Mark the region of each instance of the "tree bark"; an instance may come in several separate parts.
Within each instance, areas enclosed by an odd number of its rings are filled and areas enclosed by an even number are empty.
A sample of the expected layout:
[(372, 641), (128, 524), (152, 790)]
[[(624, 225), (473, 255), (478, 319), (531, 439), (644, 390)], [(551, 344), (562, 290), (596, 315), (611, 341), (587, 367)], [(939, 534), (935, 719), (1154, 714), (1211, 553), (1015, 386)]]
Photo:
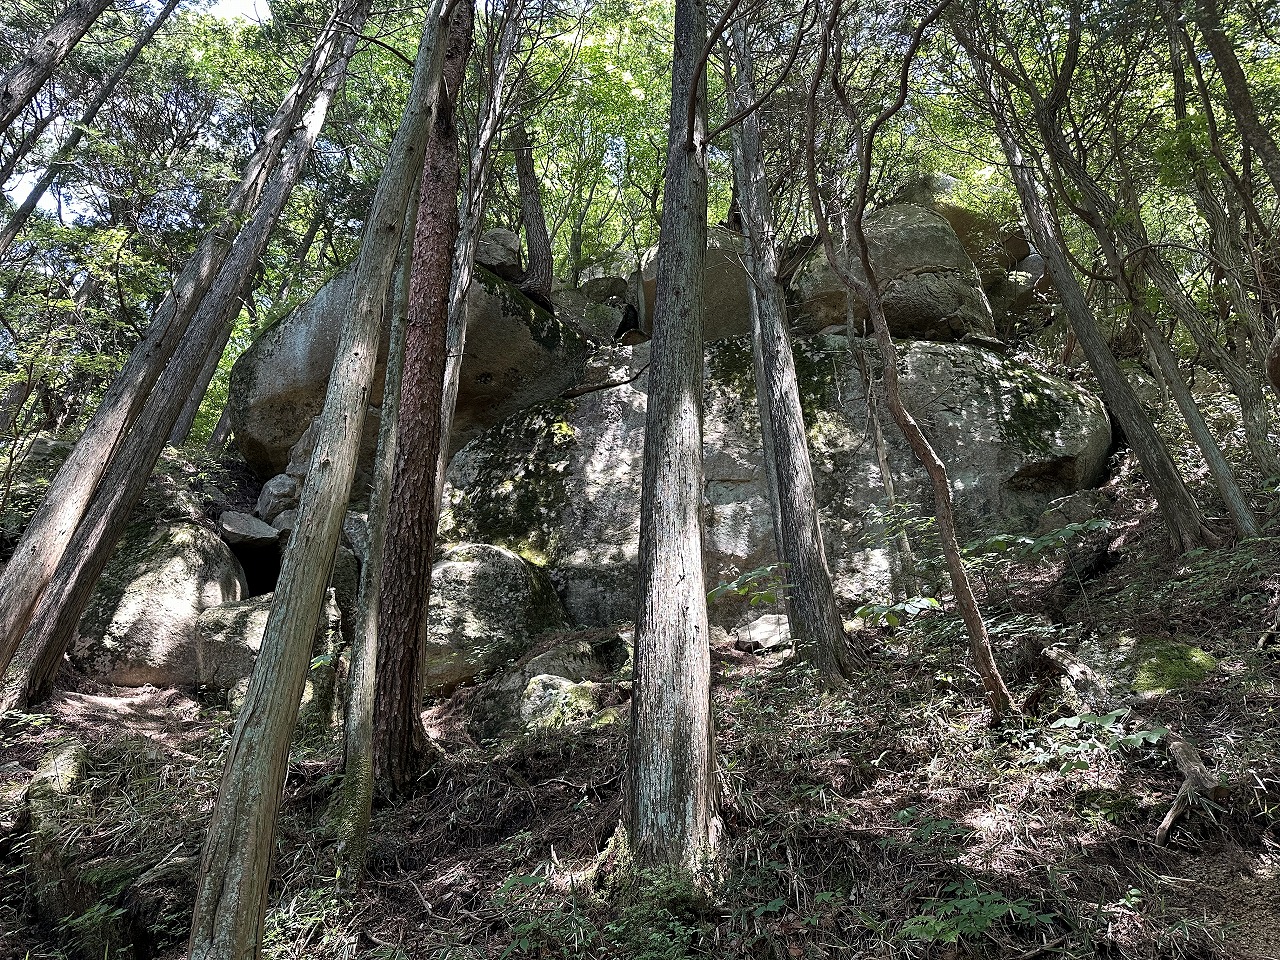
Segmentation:
[(426, 737), (421, 718), (431, 576), (440, 501), (436, 494), (440, 454), (450, 286), (459, 227), (459, 187), (458, 139), (452, 100), (457, 98), (472, 43), (475, 13), (470, 0), (459, 0), (451, 25), (435, 119), (421, 180), (403, 360), (396, 456), (388, 513), (379, 606), (374, 739), (375, 777), (394, 793), (407, 793), (427, 768)]
[[(971, 657), (981, 678), (994, 721), (1018, 712), (996, 663), (986, 627), (965, 568), (956, 536), (950, 483), (944, 465), (912, 415), (902, 403), (898, 380), (898, 354), (887, 324), (881, 293), (871, 259), (863, 222), (872, 162), (872, 147), (876, 130), (906, 102), (907, 72), (928, 20), (920, 27), (904, 60), (896, 105), (883, 111), (864, 133), (860, 144), (857, 194), (848, 218), (861, 264), (862, 276), (851, 270), (842, 255), (837, 251), (819, 189), (816, 157), (817, 93), (825, 74), (831, 39), (829, 22), (807, 99), (805, 151), (807, 186), (818, 232), (829, 266), (849, 290), (866, 303), (883, 364), (884, 389), (890, 414), (929, 476), (934, 497), (938, 531), (958, 607), (969, 636)], [(935, 20), (944, 7), (937, 7), (932, 15)]]
[(187, 333), (129, 432), (124, 436), (42, 596), (11, 661), (0, 690), (0, 709), (22, 709), (48, 696), (67, 647), (74, 638), (80, 618), (130, 518), (181, 408), (174, 400), (208, 388), (209, 356), (220, 356), (273, 229), (311, 152), (359, 35), (351, 31), (338, 58), (332, 63), (302, 125), (294, 132), (254, 214), (237, 237), (213, 285), (192, 320)]
[(708, 624), (702, 554), (703, 522), (702, 426), (704, 281), (707, 222), (706, 92), (700, 64), (708, 33), (705, 0), (676, 0), (671, 111), (658, 258), (641, 495), (638, 595), (626, 816), (631, 852), (639, 867), (664, 867), (700, 876), (703, 864), (716, 854), (720, 826), (717, 812)]
[(242, 711), (235, 727), (202, 858), (189, 951), (191, 960), (242, 960), (259, 954), (277, 807), (285, 779), (290, 740), (309, 663), (311, 640), (323, 606), (327, 582), (355, 470), (362, 423), (370, 396), (386, 297), (403, 231), (404, 214), (423, 161), (444, 54), (443, 36), (452, 9), (445, 0), (433, 0), (426, 13), (408, 101), (371, 205), (353, 281), (351, 300), (318, 428), (316, 447), (302, 493), (297, 526), (289, 541), (259, 654)]
[(528, 263), (521, 289), (538, 302), (549, 306), (553, 280), (553, 253), (540, 192), (540, 185), (534, 163), (533, 151), (523, 117), (518, 117), (509, 135), (514, 154), (522, 220), (524, 224)]
[[(298, 80), (286, 96), (227, 203), (227, 214), (202, 240), (195, 254), (175, 281), (144, 336), (112, 384), (65, 464), (58, 470), (0, 579), (0, 672), (7, 665), (28, 626), (45, 589), (65, 555), (68, 542), (81, 523), (107, 469), (139, 415), (227, 259), (243, 218), (254, 214), (269, 177), (278, 164), (282, 152), (349, 33), (335, 23), (336, 13), (317, 43)], [(357, 0), (358, 8), (367, 11), (366, 0)]]
[[(814, 664), (826, 684), (835, 685), (853, 677), (858, 659), (850, 648), (836, 604), (815, 498), (812, 469), (792, 350), (787, 328), (785, 294), (778, 278), (779, 252), (761, 150), (759, 115), (752, 111), (733, 128), (733, 163), (740, 214), (744, 228), (744, 263), (749, 276), (753, 329), (753, 352), (762, 438), (774, 512), (774, 533), (778, 555), (784, 564), (790, 627), (798, 655)], [(741, 112), (758, 100), (745, 26), (740, 20), (730, 31), (735, 80), (729, 83), (732, 111)]]
[(70, 51), (105, 10), (112, 5), (113, 0), (78, 0), (69, 5), (48, 31), (40, 37), (24, 57), (0, 79), (0, 134), (4, 133), (36, 95)]
[[(1008, 99), (997, 91), (993, 77), (979, 58), (970, 53), (970, 63), (983, 88), (982, 94), (1004, 152), (1032, 242), (1045, 261), (1046, 270), (1061, 301), (1077, 341), (1098, 380), (1103, 396), (1148, 479), (1176, 549), (1182, 552), (1207, 544), (1211, 539), (1199, 507), (1180, 474), (1166, 445), (1155, 429), (1114, 356), (1079, 283), (1060, 238), (1061, 230), (1055, 214), (1046, 201), (1035, 170), (1025, 159), (1008, 114)], [(973, 41), (963, 36), (960, 41), (969, 49)]]
[(175, 10), (181, 0), (167, 0), (166, 4), (155, 17), (113, 72), (100, 86), (98, 92), (83, 113), (78, 123), (74, 124), (66, 140), (45, 166), (43, 173), (32, 187), (23, 201), (0, 230), (0, 260), (4, 257), (12, 243), (37, 207), (40, 200), (74, 153), (90, 125), (94, 123), (99, 112), (113, 94), (116, 87), (146, 46)]
[(1198, 24), (1205, 45), (1218, 68), (1230, 108), (1242, 138), (1255, 152), (1276, 193), (1280, 195), (1280, 148), (1267, 126), (1261, 119), (1244, 71), (1236, 54), (1235, 45), (1227, 34), (1222, 23), (1216, 0), (1197, 0), (1190, 17)]
[(413, 255), (413, 236), (418, 215), (419, 195), (416, 189), (409, 206), (400, 256), (401, 262), (393, 295), (389, 298), (392, 320), (369, 510), (369, 541), (361, 572), (358, 602), (351, 643), (349, 680), (344, 731), (344, 757), (343, 780), (335, 811), (339, 841), (340, 882), (349, 890), (360, 884), (366, 863), (374, 786), (374, 722), (378, 650), (378, 624), (388, 515), (395, 464), (410, 281)]

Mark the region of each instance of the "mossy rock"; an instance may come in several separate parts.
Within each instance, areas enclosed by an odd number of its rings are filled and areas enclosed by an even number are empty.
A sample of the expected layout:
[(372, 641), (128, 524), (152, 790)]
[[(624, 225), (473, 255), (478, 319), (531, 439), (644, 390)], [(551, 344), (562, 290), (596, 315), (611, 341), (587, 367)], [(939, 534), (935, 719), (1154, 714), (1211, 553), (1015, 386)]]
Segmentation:
[(1193, 686), (1201, 681), (1218, 666), (1217, 661), (1200, 647), (1174, 639), (1151, 638), (1139, 640), (1130, 656), (1130, 662), (1134, 669), (1133, 687), (1138, 693), (1159, 694)]

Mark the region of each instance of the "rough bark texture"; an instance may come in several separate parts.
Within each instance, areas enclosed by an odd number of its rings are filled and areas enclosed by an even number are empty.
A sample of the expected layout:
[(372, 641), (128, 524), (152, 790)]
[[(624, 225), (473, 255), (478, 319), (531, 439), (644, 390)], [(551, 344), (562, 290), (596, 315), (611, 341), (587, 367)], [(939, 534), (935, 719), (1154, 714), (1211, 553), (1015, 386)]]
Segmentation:
[(1253, 149), (1264, 169), (1275, 191), (1280, 194), (1280, 148), (1266, 125), (1261, 120), (1244, 71), (1236, 55), (1235, 46), (1223, 27), (1216, 0), (1199, 0), (1190, 16), (1197, 22), (1205, 45), (1217, 66), (1232, 114), (1243, 139)]
[(370, 499), (368, 549), (362, 566), (357, 609), (351, 641), (350, 666), (344, 733), (344, 761), (343, 782), (335, 810), (340, 848), (340, 881), (349, 889), (360, 884), (366, 862), (374, 786), (374, 721), (378, 648), (378, 618), (388, 511), (395, 463), (407, 317), (408, 294), (412, 264), (412, 234), (417, 221), (418, 197), (416, 193), (409, 206), (400, 257), (401, 265), (390, 304), (392, 322)]
[(208, 358), (220, 356), (272, 231), (310, 155), (332, 99), (345, 74), (346, 62), (355, 48), (356, 34), (349, 34), (339, 57), (333, 62), (303, 123), (293, 134), (253, 216), (236, 239), (217, 278), (196, 313), (176, 354), (165, 368), (129, 432), (122, 439), (37, 606), (0, 686), (0, 709), (21, 709), (46, 697), (99, 578), (124, 532), (181, 407), (174, 399), (205, 392), (212, 372)]
[(983, 80), (988, 109), (992, 116), (1023, 211), (1029, 236), (1045, 263), (1077, 341), (1097, 379), (1107, 404), (1139, 461), (1153, 491), (1176, 548), (1181, 552), (1206, 544), (1207, 531), (1198, 505), (1186, 486), (1167, 447), (1150, 420), (1116, 360), (1078, 282), (1059, 237), (1060, 229), (1055, 215), (1046, 202), (1034, 168), (1026, 161), (989, 75), (975, 59), (974, 69)]
[(252, 215), (287, 143), (348, 34), (331, 23), (321, 36), (295, 84), (285, 98), (227, 201), (227, 216), (203, 238), (195, 254), (174, 283), (143, 338), (113, 382), (68, 459), (54, 477), (40, 505), (26, 529), (0, 579), (0, 672), (14, 654), (46, 587), (66, 553), (68, 542), (83, 519), (107, 468), (131, 429), (226, 261), (244, 215)]
[(0, 83), (0, 134), (4, 133), (35, 96), (57, 67), (103, 12), (112, 4), (113, 0), (80, 0), (69, 5), (62, 15), (17, 64), (6, 73)]
[[(856, 664), (838, 612), (818, 516), (807, 437), (788, 330), (785, 295), (778, 277), (779, 253), (762, 156), (758, 114), (752, 112), (733, 128), (733, 161), (739, 208), (744, 230), (744, 263), (751, 280), (754, 364), (763, 443), (774, 513), (776, 547), (784, 565), (790, 626), (798, 654), (813, 663), (829, 685), (852, 677)], [(740, 22), (732, 29), (731, 38), (736, 83), (731, 83), (732, 109), (740, 112), (757, 100), (745, 25)]]
[(540, 192), (540, 186), (534, 162), (533, 151), (522, 116), (514, 124), (510, 136), (515, 162), (522, 220), (524, 224), (528, 263), (521, 289), (534, 299), (549, 304), (553, 279), (553, 254)]
[(426, 736), (421, 720), (425, 646), (435, 538), (440, 509), (436, 474), (439, 469), (450, 285), (458, 233), (458, 141), (451, 98), (457, 97), (472, 42), (474, 18), (471, 0), (460, 0), (453, 15), (443, 72), (443, 85), (420, 183), (420, 203), (414, 241), (397, 431), (397, 449), (388, 510), (380, 599), (374, 728), (375, 777), (394, 793), (407, 792), (426, 768)]
[(102, 82), (97, 93), (54, 156), (47, 162), (42, 173), (25, 198), (0, 231), (0, 258), (4, 257), (10, 246), (37, 207), (40, 200), (73, 154), (87, 131), (117, 86), (144, 48), (168, 19), (181, 0), (167, 0), (165, 6), (159, 11), (110, 76)]
[(324, 601), (326, 586), (356, 465), (361, 428), (369, 400), (385, 302), (403, 230), (404, 214), (420, 171), (443, 60), (442, 32), (447, 26), (446, 0), (435, 0), (427, 9), (408, 102), (369, 211), (353, 282), (351, 301), (319, 426), (316, 447), (302, 493), (297, 525), (290, 539), (249, 690), (233, 734), (217, 802), (210, 823), (197, 885), (190, 948), (190, 960), (242, 960), (258, 956), (274, 834), (275, 816), (286, 773), (289, 744), (310, 659), (311, 643)]
[[(699, 78), (701, 53), (708, 34), (705, 0), (676, 0), (671, 113), (659, 247), (642, 482), (634, 684), (626, 802), (630, 849), (639, 867), (665, 867), (697, 873), (704, 859), (715, 856), (719, 827), (716, 805), (713, 718), (711, 710), (709, 639), (703, 566), (701, 407), (703, 390), (703, 276), (705, 267), (707, 183), (705, 128), (705, 85)], [(692, 131), (687, 131), (685, 103), (693, 103)]]

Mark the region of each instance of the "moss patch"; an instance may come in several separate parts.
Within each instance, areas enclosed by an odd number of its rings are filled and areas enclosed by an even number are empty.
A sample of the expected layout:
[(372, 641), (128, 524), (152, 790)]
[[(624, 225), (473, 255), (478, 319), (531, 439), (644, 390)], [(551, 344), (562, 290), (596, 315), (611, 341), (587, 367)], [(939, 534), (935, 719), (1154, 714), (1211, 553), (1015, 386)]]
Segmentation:
[(1177, 640), (1145, 639), (1139, 641), (1130, 659), (1135, 669), (1133, 686), (1136, 691), (1144, 693), (1162, 693), (1195, 685), (1217, 666), (1217, 661), (1201, 648)]

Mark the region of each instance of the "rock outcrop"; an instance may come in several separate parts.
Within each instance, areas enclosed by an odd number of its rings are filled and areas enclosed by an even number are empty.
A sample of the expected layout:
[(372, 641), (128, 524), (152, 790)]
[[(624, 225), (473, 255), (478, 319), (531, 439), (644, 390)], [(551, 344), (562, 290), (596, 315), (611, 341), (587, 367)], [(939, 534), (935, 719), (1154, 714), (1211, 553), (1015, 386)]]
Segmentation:
[[(308, 302), (262, 333), (238, 359), (231, 372), (229, 409), (236, 442), (243, 456), (259, 477), (304, 473), (310, 450), (292, 451), (322, 406), (349, 298), (352, 274), (349, 269), (333, 278)], [(588, 349), (576, 324), (562, 321), (528, 299), (516, 287), (480, 266), (468, 296), (468, 334), (451, 445), (456, 448), (481, 430), (538, 401), (551, 397), (576, 382)], [(381, 403), (381, 380), (385, 367), (386, 336), (385, 331), (371, 401), (375, 408)], [(370, 458), (376, 441), (376, 409), (364, 425), (364, 457)]]
[[(542, 403), (493, 427), (462, 450), (451, 465), (443, 537), (504, 545), (544, 564), (574, 625), (605, 625), (634, 617), (640, 469), (645, 418), (647, 345), (612, 349), (606, 358), (592, 363), (604, 387), (572, 399)], [(905, 402), (922, 423), (949, 469), (961, 534), (968, 537), (1033, 526), (1050, 501), (1098, 481), (1110, 446), (1109, 421), (1100, 401), (1086, 392), (980, 346), (919, 341), (902, 345), (901, 381)], [(844, 336), (798, 339), (795, 349), (828, 552), (840, 595), (850, 599), (884, 589), (890, 573), (891, 525), (873, 443), (866, 433), (865, 387)], [(706, 562), (710, 584), (774, 561), (772, 523), (757, 424), (750, 347), (744, 338), (708, 344), (704, 435)], [(927, 518), (932, 512), (928, 480), (887, 415), (884, 430), (899, 500)], [(856, 342), (874, 373), (877, 361), (869, 343)]]
[(194, 524), (173, 524), (156, 527), (141, 525), (130, 531), (109, 563), (80, 624), (79, 635), (68, 655), (73, 667), (98, 680), (124, 686), (189, 686), (203, 682), (196, 641), (198, 619), (204, 610), (243, 598), (247, 589), (244, 572), (226, 543), (207, 528)]
[[(876, 210), (866, 218), (865, 227), (871, 259), (892, 333), (900, 338), (954, 341), (969, 335), (994, 336), (993, 315), (976, 268), (948, 220), (932, 210), (910, 204), (899, 204)], [(795, 323), (799, 331), (811, 333), (847, 323), (847, 290), (830, 267), (821, 249), (815, 251), (793, 278), (792, 290), (797, 312)], [(854, 321), (866, 321), (867, 306), (856, 298), (853, 304)], [(856, 256), (850, 256), (851, 270), (860, 277), (862, 272)]]

